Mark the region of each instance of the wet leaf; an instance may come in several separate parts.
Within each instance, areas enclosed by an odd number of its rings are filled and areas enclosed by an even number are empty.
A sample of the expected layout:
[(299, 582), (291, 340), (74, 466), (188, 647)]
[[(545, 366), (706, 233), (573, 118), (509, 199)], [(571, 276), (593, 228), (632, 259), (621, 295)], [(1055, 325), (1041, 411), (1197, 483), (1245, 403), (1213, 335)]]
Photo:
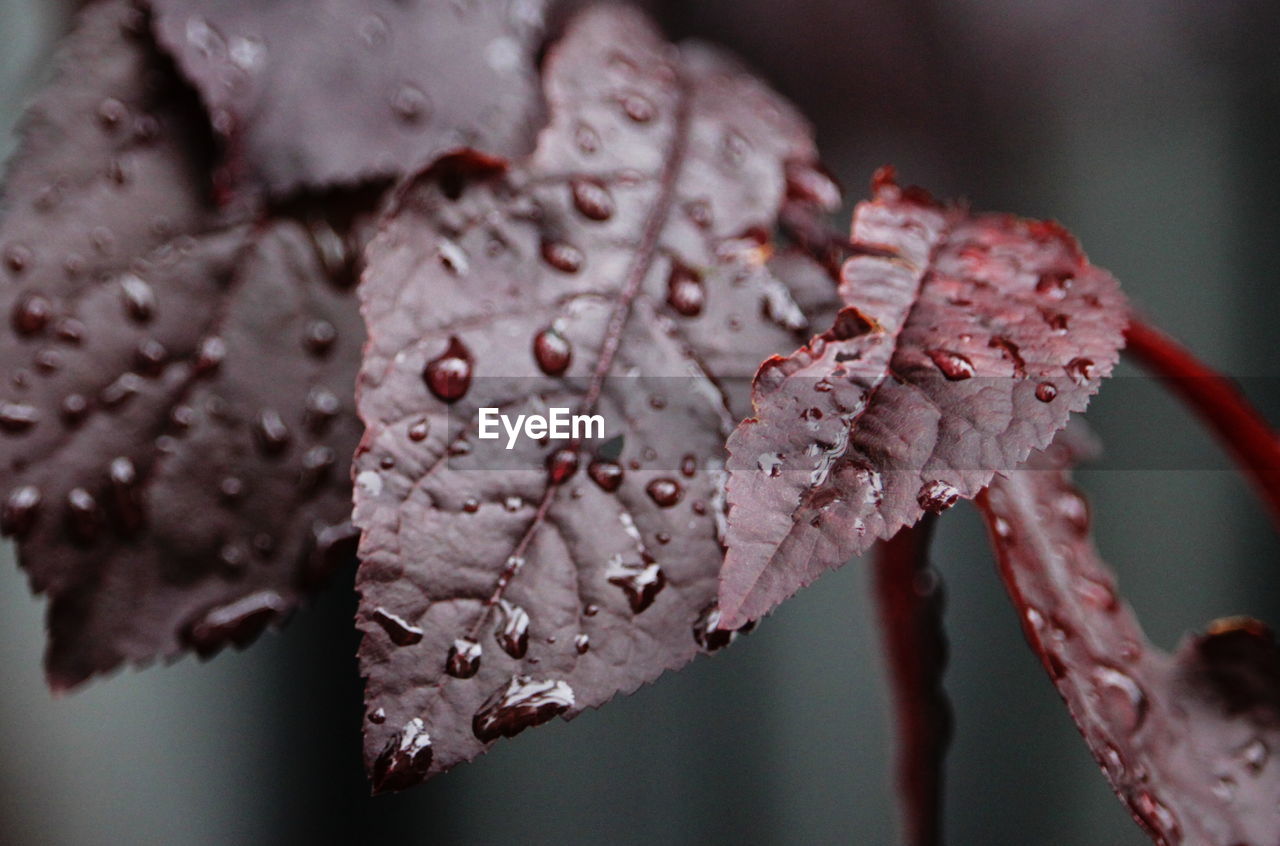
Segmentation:
[(1114, 577), (1090, 540), (1090, 508), (1069, 477), (1076, 452), (1064, 441), (1033, 457), (1025, 467), (995, 481), (979, 501), (1007, 588), (1022, 619), (1025, 634), (1042, 661), (1112, 787), (1156, 843), (1219, 846), (1273, 842), (1277, 828), (1276, 796), (1280, 793), (1280, 763), (1272, 759), (1280, 746), (1280, 655), (1273, 634), (1260, 622), (1240, 618), (1215, 621), (1202, 633), (1187, 638), (1172, 656), (1149, 644), (1130, 608), (1118, 599)]
[(0, 291), (0, 417), (0, 530), (18, 539), (20, 559), (35, 589), (50, 596), (47, 673), (53, 687), (66, 688), (124, 662), (143, 663), (193, 648), (205, 655), (229, 643), (243, 645), (268, 624), (283, 618), (351, 545), (348, 461), (359, 435), (352, 393), (364, 333), (353, 295), (356, 197), (331, 200), (332, 220), (310, 203), (252, 223), (223, 221), (206, 198), (209, 142), (198, 106), (153, 47), (144, 20), (124, 1), (88, 6), (63, 51), (58, 74), (27, 115), (21, 149), (10, 166), (0, 240), (6, 259)]
[[(790, 254), (765, 267), (766, 241), (786, 192), (786, 164), (814, 167), (809, 131), (788, 106), (727, 59), (700, 46), (672, 48), (635, 12), (602, 7), (577, 18), (548, 57), (544, 78), (551, 122), (530, 160), (509, 166), (472, 156), (449, 160), (411, 185), (373, 243), (360, 295), (371, 339), (360, 381), (359, 408), (368, 428), (357, 459), (356, 522), (362, 528), (359, 625), (368, 710), (366, 759), (377, 790), (398, 789), (478, 755), (491, 742), (557, 716), (572, 717), (732, 639), (716, 628), (715, 583), (719, 564), (723, 446), (755, 361), (793, 345), (806, 324), (803, 310), (826, 307), (835, 285), (823, 268)], [(512, 444), (479, 438), (478, 411), (488, 406), (512, 417), (557, 408), (603, 416), (603, 430), (579, 441), (520, 437)], [(400, 751), (422, 728), (429, 736), (433, 753), (410, 759)]]
[(225, 147), (223, 181), (232, 189), (263, 189), (278, 197), (300, 189), (352, 185), (368, 179), (413, 172), (446, 151), (469, 145), (500, 156), (528, 153), (543, 117), (534, 61), (544, 33), (546, 0), (495, 0), (469, 3), (387, 0), (260, 3), (255, 0), (151, 0), (158, 38), (199, 91)]
[(792, 354), (764, 362), (753, 385), (754, 417), (743, 422), (729, 440), (729, 528), (719, 596), (725, 624), (731, 627), (758, 618), (802, 586), (929, 512), (937, 513), (982, 489), (995, 473), (1016, 467), (1033, 448), (1046, 446), (1071, 411), (1079, 411), (1117, 361), (1127, 308), (1113, 278), (1088, 262), (1070, 235), (1057, 225), (1001, 215), (980, 215), (934, 202), (917, 189), (900, 190), (887, 172), (877, 176), (874, 199), (858, 206), (851, 231), (854, 255), (842, 268), (841, 297), (845, 306), (832, 328)]

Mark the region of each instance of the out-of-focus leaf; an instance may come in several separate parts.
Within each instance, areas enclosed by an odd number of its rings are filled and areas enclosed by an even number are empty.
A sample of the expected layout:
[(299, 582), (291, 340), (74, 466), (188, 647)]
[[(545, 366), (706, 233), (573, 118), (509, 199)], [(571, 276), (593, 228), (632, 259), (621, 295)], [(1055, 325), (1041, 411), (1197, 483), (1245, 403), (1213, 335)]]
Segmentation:
[(1280, 651), (1270, 630), (1256, 621), (1237, 618), (1213, 622), (1204, 633), (1187, 638), (1172, 656), (1149, 644), (1129, 607), (1119, 600), (1112, 574), (1090, 540), (1090, 507), (1072, 483), (1069, 470), (1075, 459), (1072, 448), (1062, 439), (1006, 478), (997, 477), (979, 500), (1006, 585), (1022, 619), (1025, 632), (1114, 790), (1157, 843), (1228, 846), (1274, 842), (1280, 827), (1280, 765), (1274, 754), (1280, 747)]

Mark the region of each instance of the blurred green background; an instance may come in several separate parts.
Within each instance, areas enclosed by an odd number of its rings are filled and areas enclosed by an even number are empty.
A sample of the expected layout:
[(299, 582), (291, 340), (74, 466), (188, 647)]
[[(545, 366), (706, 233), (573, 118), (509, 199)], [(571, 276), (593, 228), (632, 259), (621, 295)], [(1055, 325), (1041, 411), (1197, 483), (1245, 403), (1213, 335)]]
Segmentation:
[[(895, 840), (890, 721), (865, 568), (856, 562), (803, 592), (738, 644), (609, 706), (499, 744), (486, 757), (408, 793), (370, 801), (359, 768), (360, 707), (349, 571), (286, 629), (243, 653), (113, 676), (67, 698), (52, 699), (41, 680), (42, 610), (3, 545), (0, 559), (0, 844), (454, 843), (881, 844)], [(1196, 1), (888, 0), (656, 0), (648, 3), (671, 33), (724, 42), (810, 115), (829, 164), (856, 200), (875, 166), (893, 161), (904, 178), (986, 207), (1060, 219), (1078, 235), (1094, 261), (1112, 270), (1144, 311), (1242, 384), (1273, 421), (1280, 422), (1280, 282), (1280, 6), (1269, 0)], [(973, 512), (961, 507), (941, 522), (935, 556), (947, 582), (952, 660), (946, 679), (956, 713), (956, 737), (948, 763), (947, 826), (955, 844), (1145, 844), (1109, 790), (1020, 634)], [(1243, 612), (1280, 623), (1280, 541), (1220, 452), (1154, 384), (1127, 366), (1105, 387), (1088, 417), (1106, 441), (1107, 458), (1082, 478), (1094, 501), (1099, 541), (1153, 639), (1165, 648), (1214, 617)], [(70, 4), (41, 0), (0, 0), (0, 153), (9, 154), (20, 107), (48, 72), (52, 45), (67, 24)]]

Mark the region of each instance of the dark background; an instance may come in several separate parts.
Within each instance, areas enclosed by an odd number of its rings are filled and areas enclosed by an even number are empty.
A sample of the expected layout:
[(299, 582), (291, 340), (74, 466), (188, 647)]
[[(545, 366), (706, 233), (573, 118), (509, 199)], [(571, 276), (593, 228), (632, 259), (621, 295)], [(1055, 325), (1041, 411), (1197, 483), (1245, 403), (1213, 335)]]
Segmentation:
[[(558, 722), (497, 746), (490, 755), (410, 793), (369, 801), (359, 764), (360, 710), (349, 572), (286, 629), (243, 654), (118, 675), (67, 698), (53, 700), (40, 677), (42, 603), (30, 597), (6, 545), (0, 559), (0, 844), (447, 843), (892, 843), (895, 823), (889, 777), (890, 723), (865, 568), (857, 562), (800, 594), (734, 648), (565, 725)], [(656, 0), (649, 4), (674, 36), (696, 35), (734, 48), (811, 117), (830, 165), (856, 200), (875, 166), (896, 162), (904, 179), (992, 208), (1063, 220), (1151, 317), (1240, 381), (1272, 421), (1280, 421), (1280, 370), (1275, 329), (1280, 315), (1280, 6), (1269, 0), (1072, 0), (860, 0)], [(935, 555), (948, 583), (952, 662), (947, 678), (958, 730), (948, 765), (947, 821), (956, 844), (1145, 844), (1107, 787), (1017, 628), (972, 511), (962, 507), (942, 521)], [(1127, 366), (1104, 389), (1088, 416), (1107, 443), (1108, 457), (1082, 478), (1094, 498), (1099, 542), (1156, 643), (1166, 647), (1214, 617), (1244, 612), (1280, 623), (1280, 548), (1262, 510), (1213, 445), (1154, 384)], [(65, 6), (46, 0), (0, 0), (0, 152), (8, 153), (19, 106), (46, 74), (51, 44), (65, 25)]]

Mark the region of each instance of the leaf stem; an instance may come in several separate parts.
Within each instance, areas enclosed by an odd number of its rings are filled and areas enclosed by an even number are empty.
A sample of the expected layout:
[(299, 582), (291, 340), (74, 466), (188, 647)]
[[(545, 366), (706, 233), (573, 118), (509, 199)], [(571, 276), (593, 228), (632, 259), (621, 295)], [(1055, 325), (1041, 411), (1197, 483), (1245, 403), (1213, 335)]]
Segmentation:
[(946, 643), (941, 620), (943, 601), (941, 582), (928, 561), (928, 549), (937, 517), (929, 513), (916, 525), (902, 529), (892, 539), (876, 544), (874, 574), (876, 596), (893, 697), (898, 736), (897, 775), (906, 837), (903, 841), (914, 846), (938, 846), (942, 841), (943, 762), (950, 736), (951, 710), (941, 683), (946, 660)]
[(1205, 365), (1189, 351), (1164, 333), (1134, 315), (1126, 332), (1127, 350), (1143, 367), (1157, 376), (1213, 431), (1247, 477), (1252, 481), (1280, 528), (1280, 436), (1248, 401), (1233, 380)]

